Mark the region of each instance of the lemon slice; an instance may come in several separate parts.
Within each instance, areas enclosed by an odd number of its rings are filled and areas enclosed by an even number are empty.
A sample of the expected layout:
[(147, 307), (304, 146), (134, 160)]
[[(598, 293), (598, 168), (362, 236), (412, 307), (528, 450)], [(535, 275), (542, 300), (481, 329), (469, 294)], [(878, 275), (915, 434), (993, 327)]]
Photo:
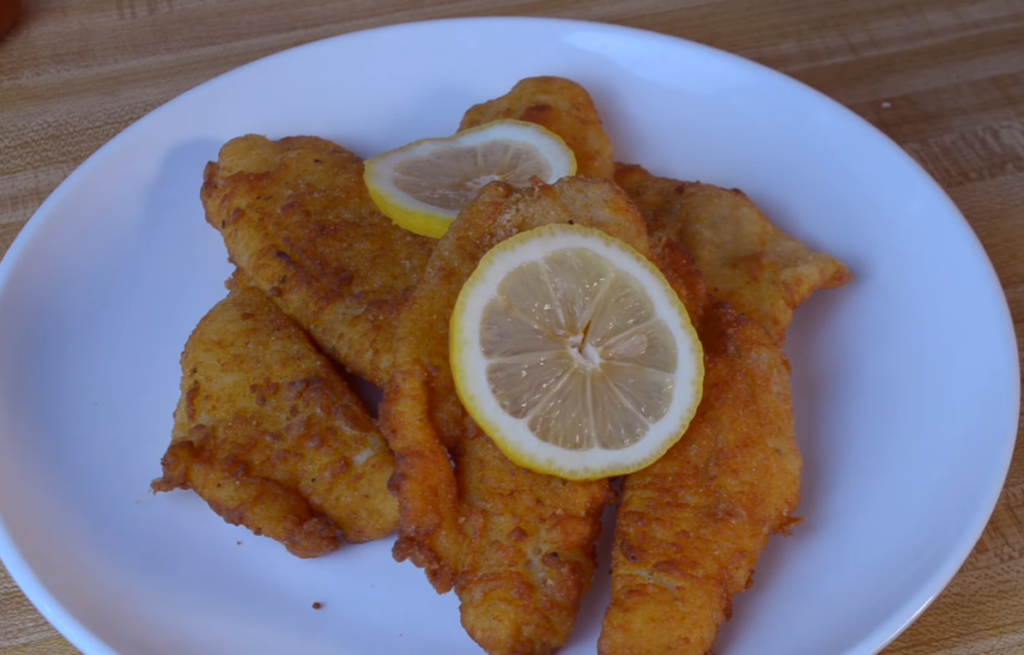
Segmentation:
[(528, 469), (576, 480), (593, 479), (631, 473), (652, 463), (683, 435), (703, 395), (703, 350), (685, 309), (659, 270), (630, 246), (597, 230), (569, 225), (552, 225), (526, 231), (501, 243), (486, 254), (461, 291), (450, 321), (450, 360), (457, 393), (470, 415), (512, 461)]
[(463, 206), (475, 197), (480, 189), (491, 181), (500, 180), (516, 186), (526, 186), (534, 176), (547, 184), (576, 173), (576, 164), (573, 152), (558, 135), (536, 124), (510, 119), (491, 122), (442, 139), (424, 139), (365, 161), (364, 178), (371, 197), (384, 214), (400, 226), (421, 235), (438, 238), (444, 234)]

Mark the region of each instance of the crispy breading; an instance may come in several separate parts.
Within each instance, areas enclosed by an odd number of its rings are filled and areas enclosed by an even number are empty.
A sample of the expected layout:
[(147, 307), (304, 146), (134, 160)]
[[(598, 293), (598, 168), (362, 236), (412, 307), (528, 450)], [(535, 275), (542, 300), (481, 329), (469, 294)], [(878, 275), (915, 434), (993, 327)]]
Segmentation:
[(520, 190), (498, 182), (487, 186), (465, 209), (437, 245), (425, 275), (400, 320), (393, 373), (382, 408), (382, 429), (397, 457), (393, 486), (399, 496), (401, 516), (395, 559), (410, 559), (424, 570), (439, 593), (454, 587), (462, 602), (462, 623), (471, 637), (492, 655), (551, 653), (568, 640), (582, 596), (589, 586), (596, 564), (595, 546), (603, 507), (615, 497), (608, 480), (573, 482), (523, 469), (510, 462), (470, 418), (456, 396), (449, 361), (449, 320), (460, 290), (484, 254), (500, 242), (520, 232), (546, 224), (572, 222), (604, 231), (646, 254), (648, 247), (643, 221), (621, 190), (613, 183), (576, 177)]
[(163, 459), (163, 476), (152, 483), (155, 491), (193, 488), (225, 520), (278, 540), (299, 557), (315, 557), (339, 547), (339, 533), (348, 541), (361, 542), (383, 537), (395, 529), (398, 517), (397, 499), (386, 489), (395, 462), (376, 426), (333, 364), (319, 352), (300, 327), (255, 287), (239, 287), (217, 305), (198, 323), (182, 354), (181, 396), (175, 412), (171, 444)]
[(325, 352), (353, 372), (382, 387), (389, 378), (394, 333), (401, 307), (420, 278), (434, 242), (400, 228), (378, 210), (365, 187), (362, 161), (342, 147), (315, 137), (295, 137), (274, 141), (251, 135), (230, 140), (221, 150), (218, 162), (207, 164), (201, 194), (208, 222), (222, 233), (231, 260), (310, 333)]
[(589, 94), (581, 85), (564, 78), (547, 76), (522, 79), (506, 95), (474, 106), (467, 111), (459, 128), (463, 130), (496, 120), (510, 118), (539, 124), (561, 137), (576, 156), (578, 175), (596, 178), (611, 178), (615, 170), (610, 139), (604, 130), (597, 110)]
[(612, 600), (605, 617), (598, 648), (601, 655), (704, 655), (710, 650), (722, 622), (729, 618), (731, 598), (751, 584), (754, 566), (770, 535), (787, 530), (799, 501), (801, 461), (795, 438), (788, 363), (779, 346), (757, 323), (709, 295), (689, 256), (679, 245), (663, 238), (652, 241), (656, 260), (688, 308), (705, 351), (704, 397), (686, 433), (664, 456), (649, 467), (625, 477), (616, 528), (612, 568)]
[(844, 263), (826, 254), (813, 251), (772, 224), (748, 197), (738, 190), (729, 190), (706, 184), (655, 177), (639, 166), (619, 164), (614, 179), (635, 202), (647, 223), (651, 239), (665, 236), (679, 242), (692, 254), (712, 293), (720, 299), (732, 303), (736, 309), (760, 323), (775, 341), (782, 343), (794, 310), (816, 290), (840, 287), (852, 278)]
[(329, 518), (314, 511), (303, 497), (292, 488), (254, 472), (248, 464), (230, 456), (224, 458), (188, 439), (172, 443), (162, 458), (163, 477), (153, 481), (153, 491), (170, 491), (176, 489), (192, 489), (225, 521), (234, 525), (244, 525), (257, 535), (267, 536), (281, 543), (293, 554), (302, 558), (312, 558), (337, 550), (341, 544), (338, 528)]

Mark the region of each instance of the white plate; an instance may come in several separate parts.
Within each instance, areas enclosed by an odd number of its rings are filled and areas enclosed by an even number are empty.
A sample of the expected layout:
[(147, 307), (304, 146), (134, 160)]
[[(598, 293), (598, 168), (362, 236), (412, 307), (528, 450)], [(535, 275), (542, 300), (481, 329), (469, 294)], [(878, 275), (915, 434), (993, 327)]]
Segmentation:
[[(903, 151), (846, 109), (788, 78), (742, 59), (678, 39), (613, 26), (535, 19), (469, 19), (397, 26), (325, 40), (275, 55), (213, 80), (156, 110), (102, 148), (63, 183), (18, 236), (0, 269), (0, 555), (18, 583), (53, 624), (86, 654), (478, 653), (459, 625), (456, 598), (435, 595), (419, 569), (391, 561), (389, 541), (348, 548), (314, 561), (296, 560), (276, 543), (223, 523), (193, 493), (149, 494), (168, 437), (178, 390), (180, 350), (196, 322), (221, 296), (229, 268), (221, 239), (204, 221), (198, 194), (203, 166), (228, 138), (255, 131), (274, 137), (310, 133), (334, 139), (365, 156), (423, 137), (450, 134), (469, 105), (501, 94), (523, 76), (566, 75), (588, 87), (601, 111), (621, 160), (639, 162), (657, 173), (742, 188), (792, 234), (847, 261), (857, 280), (844, 289), (818, 294), (800, 312), (789, 336), (798, 427), (806, 463), (801, 523), (789, 539), (775, 538), (761, 560), (753, 589), (741, 595), (715, 649), (721, 655), (873, 654), (907, 625), (947, 583), (976, 542), (997, 499), (1015, 440), (1019, 403), (1018, 360), (1010, 317), (998, 281), (974, 234), (943, 192)], [(603, 565), (566, 653), (592, 653), (609, 587)]]

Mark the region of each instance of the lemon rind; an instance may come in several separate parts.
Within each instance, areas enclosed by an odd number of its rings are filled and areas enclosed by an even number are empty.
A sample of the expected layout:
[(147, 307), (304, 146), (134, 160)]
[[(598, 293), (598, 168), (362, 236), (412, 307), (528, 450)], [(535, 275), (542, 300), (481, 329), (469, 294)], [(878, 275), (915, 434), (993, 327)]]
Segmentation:
[(450, 137), (422, 139), (371, 158), (364, 162), (364, 181), (372, 199), (379, 209), (397, 225), (414, 233), (433, 238), (441, 238), (457, 215), (458, 211), (443, 209), (415, 199), (396, 187), (389, 175), (397, 163), (409, 157), (427, 155), (441, 147), (454, 146), (472, 147), (499, 138), (514, 137), (516, 132), (532, 137), (524, 140), (538, 146), (537, 135), (544, 140), (541, 150), (551, 165), (552, 172), (543, 182), (551, 184), (563, 177), (575, 175), (577, 168), (575, 154), (557, 134), (538, 124), (512, 119), (501, 119), (459, 132)]
[[(468, 413), (511, 461), (530, 470), (574, 480), (588, 480), (628, 474), (646, 467), (661, 457), (682, 437), (693, 418), (702, 397), (704, 369), (702, 347), (684, 306), (661, 272), (645, 257), (626, 244), (599, 231), (584, 227), (555, 224), (524, 232), (499, 244), (484, 256), (460, 293), (450, 320), (450, 359), (456, 391)], [(536, 439), (525, 425), (526, 419), (516, 419), (505, 413), (490, 390), (486, 377), (486, 359), (480, 356), (479, 330), (468, 329), (478, 326), (483, 307), (491, 296), (477, 291), (490, 280), (500, 281), (516, 266), (563, 247), (590, 247), (603, 256), (613, 251), (628, 256), (627, 260), (612, 259), (613, 264), (636, 276), (659, 307), (671, 307), (677, 320), (673, 321), (659, 312), (681, 346), (676, 374), (676, 389), (693, 389), (689, 403), (673, 403), (669, 413), (651, 426), (651, 431), (636, 445), (618, 450), (569, 451)], [(524, 251), (541, 243), (541, 249), (531, 254)], [(512, 433), (531, 434), (525, 441)]]

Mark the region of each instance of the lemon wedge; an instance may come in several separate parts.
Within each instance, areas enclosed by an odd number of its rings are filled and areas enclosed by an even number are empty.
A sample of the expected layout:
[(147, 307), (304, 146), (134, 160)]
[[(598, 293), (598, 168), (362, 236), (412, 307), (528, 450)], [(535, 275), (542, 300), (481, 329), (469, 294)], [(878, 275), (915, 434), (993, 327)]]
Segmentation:
[(478, 191), (489, 182), (500, 180), (516, 186), (525, 186), (535, 177), (548, 184), (576, 173), (575, 155), (559, 136), (540, 125), (506, 118), (460, 132), (450, 138), (424, 139), (365, 161), (364, 178), (371, 197), (384, 214), (400, 226), (423, 236), (438, 238), (444, 234), (463, 206), (475, 197)]
[(684, 306), (658, 269), (630, 246), (597, 230), (558, 223), (526, 231), (500, 243), (484, 256), (460, 293), (450, 321), (450, 361), (457, 394), (472, 418), (512, 461), (531, 470), (576, 480), (594, 479), (631, 473), (653, 463), (684, 434), (702, 397), (703, 350)]

